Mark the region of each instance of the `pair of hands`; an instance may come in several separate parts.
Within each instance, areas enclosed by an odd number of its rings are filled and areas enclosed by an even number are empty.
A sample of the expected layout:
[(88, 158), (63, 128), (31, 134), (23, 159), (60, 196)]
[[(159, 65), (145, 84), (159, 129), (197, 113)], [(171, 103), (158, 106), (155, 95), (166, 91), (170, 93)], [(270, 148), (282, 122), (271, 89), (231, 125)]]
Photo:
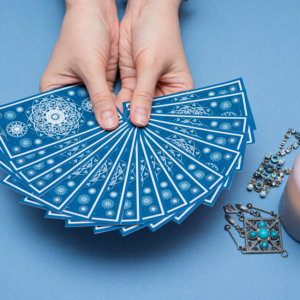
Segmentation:
[[(132, 123), (142, 128), (147, 125), (150, 117), (153, 98), (159, 96), (191, 89), (193, 88), (193, 82), (182, 44), (178, 16), (178, 11), (181, 0), (129, 0), (124, 17), (119, 25), (115, 0), (66, 0), (66, 12), (60, 34), (40, 83), (40, 91), (43, 92), (63, 86), (83, 82), (87, 86), (97, 122), (103, 129), (112, 130), (118, 126), (118, 117), (116, 106), (122, 111), (122, 102), (131, 101), (130, 118)], [(113, 92), (113, 87), (119, 66), (122, 86), (117, 96)]]

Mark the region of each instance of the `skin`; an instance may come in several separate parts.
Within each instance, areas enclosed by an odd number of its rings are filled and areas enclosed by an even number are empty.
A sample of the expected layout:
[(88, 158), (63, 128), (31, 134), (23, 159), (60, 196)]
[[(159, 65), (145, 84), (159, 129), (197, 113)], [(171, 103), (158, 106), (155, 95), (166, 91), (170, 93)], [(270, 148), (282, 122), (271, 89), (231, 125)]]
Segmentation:
[[(122, 111), (122, 102), (131, 101), (131, 110), (130, 115), (131, 121), (135, 126), (143, 127), (147, 125), (150, 117), (153, 97), (189, 90), (194, 88), (192, 79), (182, 43), (178, 18), (179, 0), (129, 0), (124, 17), (119, 25), (115, 0), (66, 0), (66, 12), (59, 37), (49, 61), (48, 65), (41, 79), (40, 88), (41, 92), (76, 83), (84, 82), (88, 90), (97, 121), (102, 128), (108, 130), (115, 129), (118, 125), (118, 118), (116, 104)], [(113, 87), (119, 63), (122, 86), (118, 96), (113, 95)]]

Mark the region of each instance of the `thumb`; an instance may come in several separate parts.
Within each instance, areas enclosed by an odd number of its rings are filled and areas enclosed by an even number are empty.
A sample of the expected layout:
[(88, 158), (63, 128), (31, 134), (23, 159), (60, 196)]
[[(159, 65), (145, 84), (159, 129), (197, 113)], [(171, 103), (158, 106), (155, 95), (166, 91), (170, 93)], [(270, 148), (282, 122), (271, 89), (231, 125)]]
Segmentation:
[(159, 73), (147, 68), (142, 68), (144, 69), (137, 73), (137, 82), (133, 94), (130, 107), (130, 119), (133, 124), (140, 127), (144, 127), (148, 124), (150, 117), (153, 99), (154, 94), (157, 82), (160, 76)]
[(101, 128), (105, 130), (113, 130), (118, 126), (119, 122), (118, 114), (113, 96), (113, 94), (110, 90), (108, 84), (106, 80), (106, 73), (100, 74), (98, 70), (92, 73), (87, 76), (82, 76), (84, 82), (88, 90), (96, 119)]

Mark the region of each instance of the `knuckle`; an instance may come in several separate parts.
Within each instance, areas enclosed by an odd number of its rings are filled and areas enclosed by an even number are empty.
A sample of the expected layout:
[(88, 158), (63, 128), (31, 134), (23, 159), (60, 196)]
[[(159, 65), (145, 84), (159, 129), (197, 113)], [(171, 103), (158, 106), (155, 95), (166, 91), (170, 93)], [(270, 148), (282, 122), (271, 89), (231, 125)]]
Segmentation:
[(107, 108), (111, 106), (112, 99), (110, 95), (103, 91), (99, 91), (91, 97), (91, 101), (95, 109), (99, 109), (102, 110)]
[(150, 92), (146, 91), (139, 91), (136, 95), (136, 100), (139, 102), (147, 103), (148, 105), (152, 105), (153, 99), (152, 94)]

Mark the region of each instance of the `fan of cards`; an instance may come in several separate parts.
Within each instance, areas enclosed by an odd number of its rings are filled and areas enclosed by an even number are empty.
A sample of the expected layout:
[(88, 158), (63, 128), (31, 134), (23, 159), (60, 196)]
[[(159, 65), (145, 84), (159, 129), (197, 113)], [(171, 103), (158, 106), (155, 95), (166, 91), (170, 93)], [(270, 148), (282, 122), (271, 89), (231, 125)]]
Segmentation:
[(66, 227), (92, 226), (96, 233), (119, 229), (123, 236), (147, 226), (153, 231), (172, 220), (179, 224), (194, 210), (201, 204), (213, 206), (221, 190), (229, 188), (235, 172), (242, 170), (246, 144), (254, 143), (254, 135), (255, 125), (242, 79), (238, 79), (229, 82), (204, 88), (161, 97), (154, 99), (149, 125), (145, 128), (134, 127), (129, 120), (130, 110), (130, 103), (124, 103), (124, 116), (119, 112), (120, 126), (114, 131), (104, 131), (97, 124), (87, 90), (83, 84), (62, 88), (17, 101), (0, 107), (0, 132), (1, 168), (9, 174), (2, 180), (3, 184), (23, 195), (22, 203), (46, 210), (46, 217), (66, 220)]

